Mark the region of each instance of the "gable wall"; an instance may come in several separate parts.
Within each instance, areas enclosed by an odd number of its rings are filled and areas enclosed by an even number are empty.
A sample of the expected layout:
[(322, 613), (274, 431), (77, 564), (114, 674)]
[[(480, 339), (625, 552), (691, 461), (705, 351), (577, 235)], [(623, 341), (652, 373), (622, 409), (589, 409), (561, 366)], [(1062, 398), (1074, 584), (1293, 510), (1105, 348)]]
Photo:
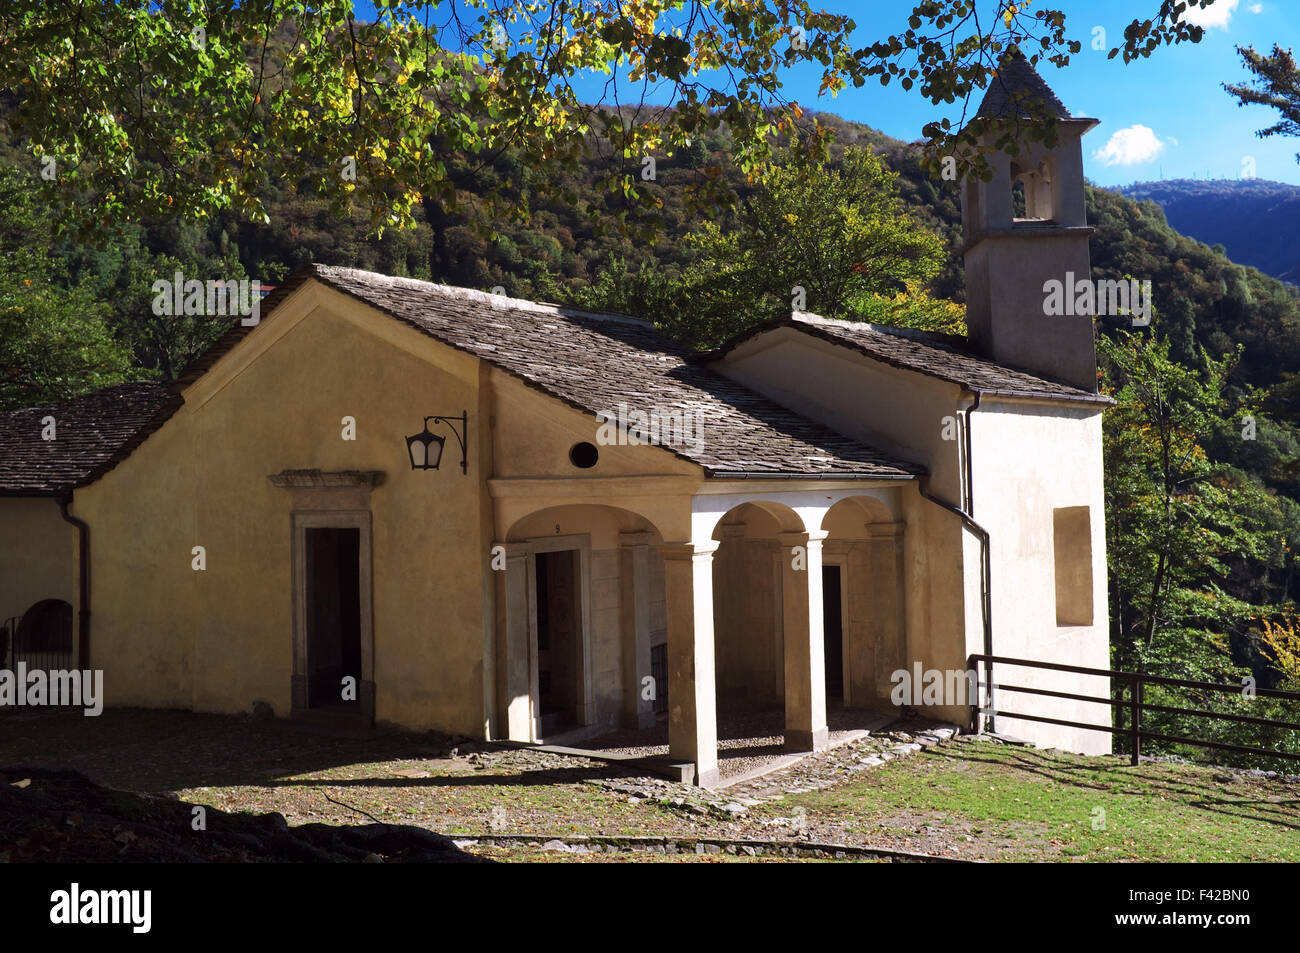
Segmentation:
[[(387, 477), (368, 497), (372, 516), (373, 616), (377, 721), (482, 735), (484, 728), (484, 564), (471, 554), (488, 551), (484, 537), (483, 438), (478, 363), (313, 282), (301, 289), (185, 393), (186, 406), (112, 473), (78, 493), (73, 511), (91, 524), (94, 593), (93, 654), (105, 668), (109, 704), (176, 705), (204, 711), (241, 711), (260, 698), (282, 715), (289, 713), (292, 658), (291, 490), (274, 487), (267, 477), (286, 469), (382, 470)], [(469, 410), (470, 475), (459, 472), (460, 449), (449, 435), (440, 471), (411, 471), (404, 437), (419, 430), (425, 414), (456, 414)], [(207, 571), (191, 570), (193, 545), (207, 547)], [(341, 440), (341, 417), (355, 417), (357, 440)]]
[(961, 398), (960, 386), (894, 367), (783, 326), (738, 346), (712, 368), (790, 408), (880, 450), (928, 467), (933, 493), (951, 501), (959, 501), (961, 473), (961, 441), (944, 439), (944, 418), (955, 414)]

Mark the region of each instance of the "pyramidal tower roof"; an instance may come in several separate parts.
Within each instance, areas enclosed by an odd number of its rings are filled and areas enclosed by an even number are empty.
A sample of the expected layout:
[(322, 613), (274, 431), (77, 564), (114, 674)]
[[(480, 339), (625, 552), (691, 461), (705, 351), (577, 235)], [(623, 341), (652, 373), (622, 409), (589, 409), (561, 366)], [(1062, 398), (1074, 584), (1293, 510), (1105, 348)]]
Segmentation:
[(999, 119), (1029, 119), (1041, 117), (1043, 108), (1062, 119), (1074, 118), (1020, 50), (1014, 46), (1003, 57), (990, 82), (977, 114), (978, 118)]

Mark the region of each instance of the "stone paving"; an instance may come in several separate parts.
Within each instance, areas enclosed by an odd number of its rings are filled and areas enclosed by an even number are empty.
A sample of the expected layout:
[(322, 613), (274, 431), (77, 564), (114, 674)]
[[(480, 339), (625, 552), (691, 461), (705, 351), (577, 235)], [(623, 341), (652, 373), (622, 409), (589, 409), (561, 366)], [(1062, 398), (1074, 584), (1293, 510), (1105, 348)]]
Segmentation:
[(764, 775), (710, 790), (650, 777), (627, 778), (612, 777), (589, 779), (585, 782), (626, 796), (629, 804), (652, 802), (690, 814), (728, 819), (742, 817), (754, 806), (783, 799), (787, 796), (823, 789), (888, 762), (952, 740), (960, 733), (956, 725), (917, 719), (905, 727), (863, 736), (818, 753), (806, 756), (797, 762)]
[[(717, 758), (719, 775), (725, 785), (790, 763), (802, 756), (784, 750), (784, 711), (779, 708), (764, 708), (753, 710), (728, 710), (724, 708), (717, 714)], [(597, 736), (578, 739), (566, 743), (574, 748), (615, 756), (669, 759), (668, 719), (662, 716), (654, 726), (638, 729), (622, 729)], [(827, 710), (828, 742), (835, 746), (896, 724), (900, 721), (898, 709), (880, 710), (851, 708), (832, 703)]]

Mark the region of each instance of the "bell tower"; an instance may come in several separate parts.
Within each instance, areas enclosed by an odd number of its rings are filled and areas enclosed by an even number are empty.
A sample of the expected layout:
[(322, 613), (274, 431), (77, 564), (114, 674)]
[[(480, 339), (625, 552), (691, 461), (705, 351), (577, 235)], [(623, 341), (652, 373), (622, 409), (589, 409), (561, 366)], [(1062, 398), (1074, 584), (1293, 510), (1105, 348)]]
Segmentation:
[[(1097, 388), (1093, 318), (1089, 315), (1047, 314), (1048, 282), (1060, 282), (1065, 296), (1074, 301), (1073, 283), (1090, 281), (1089, 237), (1092, 230), (1086, 222), (1081, 136), (1099, 123), (1093, 119), (1072, 117), (1022, 53), (1014, 49), (1002, 59), (976, 115), (996, 126), (981, 141), (990, 147), (1001, 132), (1012, 132), (1019, 149), (1018, 156), (995, 150), (987, 155), (994, 176), (988, 182), (970, 175), (962, 182), (962, 211), (969, 339), (975, 351), (997, 362), (1095, 393)], [(1055, 117), (1057, 141), (1050, 149), (1044, 142), (1030, 142), (1016, 133), (1043, 122), (1043, 110)]]

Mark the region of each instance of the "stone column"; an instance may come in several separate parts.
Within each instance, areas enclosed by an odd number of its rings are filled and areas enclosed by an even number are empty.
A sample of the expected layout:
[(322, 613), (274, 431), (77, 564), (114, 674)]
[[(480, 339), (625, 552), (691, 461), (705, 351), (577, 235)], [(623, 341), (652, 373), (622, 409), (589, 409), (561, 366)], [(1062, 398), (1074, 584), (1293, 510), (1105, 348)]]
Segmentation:
[(517, 544), (497, 544), (506, 546), (505, 613), (505, 724), (506, 738), (515, 741), (533, 741), (533, 710), (531, 667), (532, 648), (529, 624), (530, 604), (528, 589), (528, 553)]
[(674, 761), (695, 763), (694, 783), (708, 788), (718, 781), (712, 586), (712, 558), (718, 544), (712, 541), (696, 543), (673, 543), (660, 546), (665, 558), (665, 578), (670, 710), (669, 723), (670, 756)]
[[(828, 534), (821, 530), (809, 533), (782, 533), (777, 537), (782, 545), (782, 587), (785, 677), (785, 748), (790, 751), (816, 751), (825, 748), (828, 738), (826, 714), (822, 584), (822, 542)], [(796, 547), (802, 547), (802, 557), (796, 551)]]
[[(620, 532), (621, 560), (620, 613), (622, 625), (623, 707), (623, 725), (630, 728), (645, 728), (655, 724), (654, 699), (645, 697), (644, 679), (651, 676), (650, 617), (650, 547), (654, 534), (647, 532)], [(667, 690), (668, 685), (654, 685), (656, 697)]]

